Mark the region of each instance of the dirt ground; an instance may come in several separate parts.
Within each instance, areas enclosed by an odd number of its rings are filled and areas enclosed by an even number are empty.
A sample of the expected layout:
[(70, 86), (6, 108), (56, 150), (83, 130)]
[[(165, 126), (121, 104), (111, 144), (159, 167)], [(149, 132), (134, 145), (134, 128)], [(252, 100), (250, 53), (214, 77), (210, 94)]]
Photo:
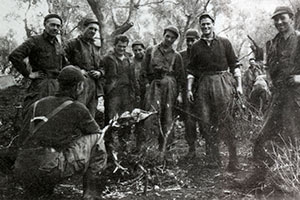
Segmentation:
[[(242, 134), (237, 137), (238, 148), (239, 166), (240, 170), (234, 173), (230, 173), (225, 170), (228, 158), (227, 149), (223, 143), (221, 147), (222, 163), (223, 168), (217, 170), (206, 168), (203, 161), (205, 154), (205, 143), (199, 134), (197, 142), (197, 158), (188, 160), (185, 156), (188, 150), (184, 137), (184, 128), (182, 123), (177, 123), (175, 144), (168, 154), (170, 162), (164, 166), (160, 165), (156, 166), (152, 169), (148, 169), (147, 176), (137, 169), (134, 174), (123, 176), (121, 171), (115, 173), (114, 177), (108, 180), (106, 185), (106, 189), (103, 193), (103, 199), (140, 200), (166, 200), (185, 199), (189, 200), (204, 199), (210, 199), (215, 200), (219, 199), (230, 200), (241, 199), (245, 200), (262, 199), (274, 200), (285, 199), (296, 199), (278, 190), (270, 183), (266, 183), (262, 189), (243, 191), (235, 187), (235, 182), (244, 178), (252, 172), (250, 159), (251, 155), (252, 144), (251, 140), (254, 136), (254, 131), (259, 128), (260, 124), (259, 120), (252, 129), (244, 130)], [(1, 111), (0, 116), (0, 149), (3, 149), (10, 145), (11, 140), (19, 129), (20, 122), (16, 120), (18, 115), (18, 106), (22, 99), (22, 95), (25, 89), (14, 87), (0, 92), (0, 107)], [(81, 199), (82, 191), (81, 177), (75, 177), (62, 183), (55, 188), (55, 193), (51, 196), (39, 198), (42, 200), (45, 199), (61, 200), (68, 199), (77, 200)], [(9, 171), (1, 170), (0, 175), (0, 200), (24, 200), (24, 191), (18, 184), (13, 181), (12, 175)]]

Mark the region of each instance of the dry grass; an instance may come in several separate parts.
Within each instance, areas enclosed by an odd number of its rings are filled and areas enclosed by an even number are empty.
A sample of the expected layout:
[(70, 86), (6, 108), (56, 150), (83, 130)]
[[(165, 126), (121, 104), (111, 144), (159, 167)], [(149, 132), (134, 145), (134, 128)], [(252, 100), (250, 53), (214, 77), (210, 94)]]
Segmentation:
[(274, 162), (274, 166), (270, 167), (271, 175), (272, 180), (276, 186), (277, 186), (282, 190), (287, 193), (289, 193), (297, 199), (300, 199), (300, 158), (299, 139), (294, 145), (290, 142), (283, 142), (283, 145), (279, 145), (278, 143), (271, 142), (271, 152), (269, 154)]

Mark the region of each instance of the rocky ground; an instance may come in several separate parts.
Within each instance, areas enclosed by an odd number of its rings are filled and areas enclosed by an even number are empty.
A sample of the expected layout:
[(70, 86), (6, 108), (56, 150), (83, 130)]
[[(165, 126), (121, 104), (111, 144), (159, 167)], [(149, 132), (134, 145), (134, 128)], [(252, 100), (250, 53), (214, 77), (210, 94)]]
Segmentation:
[[(189, 159), (185, 158), (188, 148), (183, 136), (184, 128), (180, 122), (176, 125), (176, 138), (174, 147), (170, 149), (168, 154), (169, 162), (165, 165), (160, 165), (148, 167), (145, 164), (146, 173), (121, 160), (121, 164), (130, 169), (131, 168), (129, 175), (119, 170), (109, 178), (106, 189), (103, 193), (103, 199), (142, 200), (165, 200), (186, 199), (190, 200), (199, 199), (220, 199), (229, 200), (242, 199), (246, 200), (259, 199), (295, 199), (291, 195), (283, 193), (269, 181), (262, 187), (255, 190), (242, 190), (235, 187), (236, 181), (245, 177), (251, 172), (251, 164), (250, 160), (251, 156), (252, 140), (254, 133), (259, 129), (261, 122), (257, 119), (253, 124), (243, 125), (238, 136), (238, 146), (239, 164), (240, 170), (234, 173), (226, 172), (225, 168), (228, 156), (226, 147), (222, 144), (221, 150), (222, 152), (223, 168), (218, 170), (206, 168), (203, 161), (204, 155), (204, 142), (200, 135), (197, 144), (197, 157), (193, 159)], [(19, 130), (20, 123), (18, 109), (24, 93), (25, 89), (15, 86), (0, 92), (0, 148), (2, 151), (11, 145), (11, 142)], [(0, 173), (0, 199), (5, 200), (20, 200), (24, 199), (24, 192), (22, 188), (13, 181), (11, 171), (4, 170), (3, 163), (1, 164), (2, 169)], [(53, 199), (57, 200), (70, 199), (74, 200), (81, 199), (82, 192), (81, 177), (75, 177), (57, 186), (53, 195), (49, 197), (43, 197), (39, 199)]]

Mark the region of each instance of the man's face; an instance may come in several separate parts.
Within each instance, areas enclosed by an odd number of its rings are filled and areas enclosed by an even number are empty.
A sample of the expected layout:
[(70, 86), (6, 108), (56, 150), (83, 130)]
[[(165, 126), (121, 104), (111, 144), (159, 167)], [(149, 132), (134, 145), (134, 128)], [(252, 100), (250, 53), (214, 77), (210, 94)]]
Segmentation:
[(98, 25), (95, 23), (91, 23), (89, 24), (84, 28), (83, 32), (83, 36), (88, 39), (92, 39), (95, 35), (99, 29), (99, 25)]
[(127, 42), (117, 41), (119, 42), (115, 45), (114, 49), (116, 54), (120, 56), (123, 56), (125, 53), (126, 48), (128, 44)]
[(196, 41), (197, 41), (196, 37), (190, 37), (186, 38), (186, 40), (187, 48), (190, 49), (194, 43)]
[(280, 33), (284, 33), (289, 31), (291, 28), (293, 23), (293, 19), (288, 15), (290, 14), (280, 14), (278, 15), (273, 18), (274, 22), (274, 24), (276, 28)]
[(132, 50), (133, 50), (133, 52), (134, 54), (137, 59), (142, 59), (144, 55), (144, 47), (143, 49), (142, 45), (135, 45)]
[(164, 37), (163, 44), (168, 47), (170, 47), (172, 44), (173, 46), (173, 44), (177, 38), (177, 35), (176, 34), (172, 32), (167, 30), (164, 35)]
[(45, 26), (45, 30), (49, 35), (54, 37), (58, 35), (60, 31), (61, 27), (61, 21), (57, 18), (51, 18), (47, 20), (44, 25)]
[(212, 20), (210, 18), (206, 17), (204, 18), (202, 18), (200, 22), (200, 28), (202, 32), (202, 33), (204, 36), (208, 36), (213, 32), (213, 28), (214, 24)]

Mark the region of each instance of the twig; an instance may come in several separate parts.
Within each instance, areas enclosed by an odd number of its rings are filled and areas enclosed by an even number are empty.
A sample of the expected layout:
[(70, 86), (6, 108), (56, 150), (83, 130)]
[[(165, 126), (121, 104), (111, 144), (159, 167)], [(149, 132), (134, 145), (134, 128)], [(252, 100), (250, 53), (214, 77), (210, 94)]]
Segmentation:
[(14, 136), (7, 146), (6, 146), (2, 148), (0, 148), (1, 149), (6, 149), (10, 148), (13, 143), (14, 140), (18, 137), (19, 137), (19, 135), (15, 135), (17, 136)]
[(165, 136), (163, 132), (160, 118), (158, 118), (159, 122), (160, 129), (163, 136), (163, 143), (161, 155), (161, 159), (164, 160), (165, 160), (165, 156), (167, 145), (168, 138), (171, 132), (171, 130), (172, 132), (175, 124), (175, 122), (179, 117), (178, 115), (177, 117), (173, 119), (172, 123), (169, 129), (166, 133)]
[(113, 157), (114, 161), (114, 163), (116, 166), (113, 172), (114, 174), (118, 169), (119, 171), (119, 169), (128, 174), (129, 174), (128, 169), (123, 167), (123, 165), (122, 167), (118, 161), (117, 155), (116, 152), (112, 152)]

